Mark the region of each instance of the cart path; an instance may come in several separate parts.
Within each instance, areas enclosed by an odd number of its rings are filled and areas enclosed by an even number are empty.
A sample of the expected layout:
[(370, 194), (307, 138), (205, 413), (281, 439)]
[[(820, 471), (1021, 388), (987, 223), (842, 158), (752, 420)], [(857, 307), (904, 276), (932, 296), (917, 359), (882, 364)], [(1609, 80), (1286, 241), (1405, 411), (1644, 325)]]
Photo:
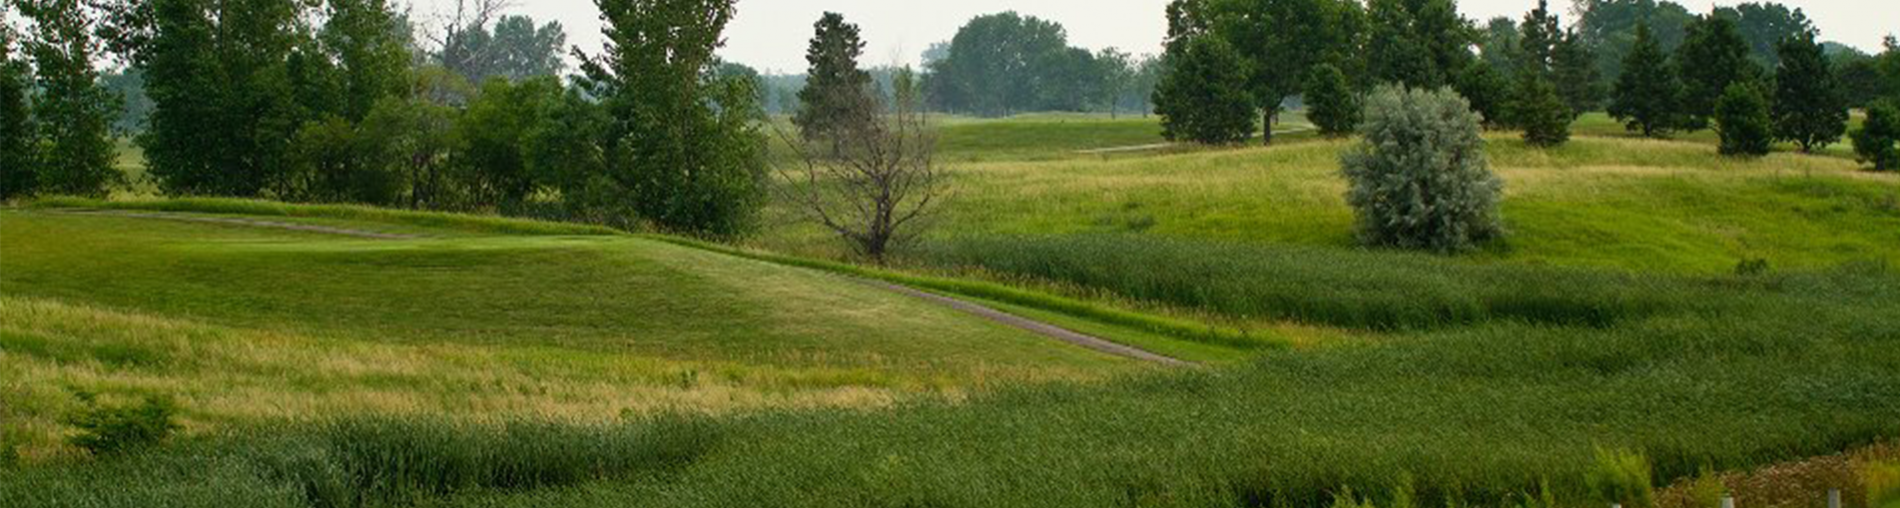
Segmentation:
[[(1007, 313), (969, 301), (886, 282), (856, 277), (843, 276), (864, 284), (920, 299), (1065, 343), (1111, 355), (1174, 367), (1191, 366), (1190, 362), (1158, 354), (1135, 347), (1076, 332), (1051, 324)], [(172, 213), (82, 209), (56, 211), (61, 214), (167, 220), (285, 230), (383, 240), (409, 240), (426, 238), (422, 236), (234, 217), (220, 217)]]

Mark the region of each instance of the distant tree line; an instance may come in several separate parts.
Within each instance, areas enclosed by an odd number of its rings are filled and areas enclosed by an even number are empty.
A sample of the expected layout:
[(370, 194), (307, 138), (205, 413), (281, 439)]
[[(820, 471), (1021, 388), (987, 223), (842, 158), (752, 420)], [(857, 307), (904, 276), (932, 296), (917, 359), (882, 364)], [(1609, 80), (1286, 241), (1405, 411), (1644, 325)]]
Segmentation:
[[(1556, 146), (1568, 141), (1570, 125), (1584, 112), (1607, 111), (1634, 131), (1651, 136), (1713, 128), (1723, 138), (1724, 154), (1760, 156), (1777, 140), (1810, 152), (1838, 142), (1847, 134), (1850, 108), (1868, 108), (1870, 117), (1883, 118), (1900, 98), (1900, 47), (1890, 39), (1880, 56), (1818, 41), (1819, 33), (1801, 10), (1774, 3), (1746, 3), (1697, 15), (1672, 2), (1652, 0), (1577, 0), (1568, 27), (1545, 0), (1520, 19), (1496, 18), (1481, 26), (1460, 16), (1453, 0), (1177, 0), (1167, 8), (1169, 29), (1154, 101), (1169, 139), (1219, 144), (1240, 142), (1256, 135), (1272, 143), (1272, 127), (1291, 98), (1303, 97), (1311, 121), (1326, 136), (1352, 133), (1360, 97), (1382, 83), (1422, 89), (1450, 88), (1464, 97), (1489, 128), (1518, 130), (1534, 146)], [(1870, 122), (1869, 143), (1856, 143), (1857, 150), (1879, 152), (1891, 146), (1880, 142), (1884, 126)], [(1862, 153), (1863, 158), (1885, 170), (1881, 153)]]

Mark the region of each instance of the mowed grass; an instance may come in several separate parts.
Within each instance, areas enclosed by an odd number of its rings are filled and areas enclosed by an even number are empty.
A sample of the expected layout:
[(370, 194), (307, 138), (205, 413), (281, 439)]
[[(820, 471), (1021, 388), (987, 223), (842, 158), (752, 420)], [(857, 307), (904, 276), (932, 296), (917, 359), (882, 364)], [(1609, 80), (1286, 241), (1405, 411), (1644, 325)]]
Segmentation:
[[(1532, 149), (1505, 133), (1491, 136), (1487, 153), (1507, 185), (1503, 211), (1510, 238), (1468, 261), (1713, 275), (1731, 271), (1743, 260), (1764, 259), (1777, 268), (1818, 268), (1855, 260), (1900, 260), (1900, 174), (1867, 173), (1850, 160), (1782, 153), (1754, 161), (1717, 157), (1712, 146), (1691, 142), (1582, 137), (1553, 150)], [(1347, 184), (1338, 174), (1338, 155), (1351, 141), (1289, 142), (1273, 147), (1120, 158), (953, 164), (953, 190), (928, 241), (956, 241), (957, 237), (1123, 233), (1173, 238), (1351, 248), (1355, 245), (1353, 215), (1343, 198)], [(755, 243), (770, 249), (820, 256), (839, 256), (836, 241), (821, 231), (792, 222), (793, 210), (775, 209), (775, 227)]]
[(61, 418), (78, 407), (81, 392), (122, 399), (151, 394), (177, 396), (196, 431), (239, 423), (381, 413), (595, 421), (663, 411), (727, 412), (771, 406), (880, 405), (917, 393), (960, 395), (999, 384), (1060, 379), (1096, 379), (1146, 368), (837, 276), (743, 259), (627, 236), (520, 236), (448, 231), (426, 239), (389, 241), (234, 226), (37, 211), (0, 211), (0, 400), (5, 408), (5, 444), (22, 446), (29, 459), (63, 455)]

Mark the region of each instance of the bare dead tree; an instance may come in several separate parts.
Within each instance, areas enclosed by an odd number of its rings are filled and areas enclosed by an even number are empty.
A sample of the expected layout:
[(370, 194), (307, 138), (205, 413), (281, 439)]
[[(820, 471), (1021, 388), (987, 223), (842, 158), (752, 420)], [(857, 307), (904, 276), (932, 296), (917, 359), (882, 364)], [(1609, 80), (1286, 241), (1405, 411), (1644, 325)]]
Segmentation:
[[(867, 90), (838, 90), (845, 95), (829, 103), (842, 108), (862, 108), (863, 114), (844, 114), (839, 117), (860, 119), (841, 126), (831, 134), (835, 139), (809, 140), (778, 127), (777, 136), (795, 151), (796, 161), (777, 163), (782, 197), (812, 221), (821, 224), (847, 241), (857, 253), (881, 265), (892, 249), (915, 240), (947, 191), (944, 174), (935, 161), (936, 135), (923, 106), (915, 76), (906, 69), (895, 80), (893, 97), (888, 103)], [(830, 148), (834, 143), (839, 149), (833, 154)]]

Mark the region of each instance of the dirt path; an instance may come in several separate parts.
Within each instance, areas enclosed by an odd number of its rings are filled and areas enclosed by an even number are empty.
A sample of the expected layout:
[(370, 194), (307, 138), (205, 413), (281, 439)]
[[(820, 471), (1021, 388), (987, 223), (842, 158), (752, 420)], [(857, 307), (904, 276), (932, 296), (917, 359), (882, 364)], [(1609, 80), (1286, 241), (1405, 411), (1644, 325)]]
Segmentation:
[[(1101, 155), (1161, 150), (1180, 145), (1179, 143), (1157, 143), (1151, 144), (1083, 150), (1073, 152), (1082, 155)], [(1312, 127), (1303, 127), (1288, 130), (1275, 132), (1275, 136), (1308, 132), (1318, 130)], [(1260, 134), (1255, 134), (1253, 138), (1261, 138)]]
[(143, 212), (108, 210), (66, 210), (52, 213), (166, 220), (229, 225), (297, 231), (372, 239), (391, 240), (408, 240), (426, 238), (418, 235), (397, 234), (313, 225), (242, 218), (216, 217), (157, 212)]
[[(884, 282), (853, 277), (853, 280), (901, 294), (921, 299), (1076, 346), (1112, 355), (1171, 366), (1188, 366), (1192, 363), (1069, 330), (1050, 324), (1010, 314), (968, 301)], [(216, 217), (170, 213), (108, 210), (66, 210), (52, 213), (180, 221), (276, 229), (384, 240), (406, 240), (425, 238), (420, 236), (232, 217)]]

